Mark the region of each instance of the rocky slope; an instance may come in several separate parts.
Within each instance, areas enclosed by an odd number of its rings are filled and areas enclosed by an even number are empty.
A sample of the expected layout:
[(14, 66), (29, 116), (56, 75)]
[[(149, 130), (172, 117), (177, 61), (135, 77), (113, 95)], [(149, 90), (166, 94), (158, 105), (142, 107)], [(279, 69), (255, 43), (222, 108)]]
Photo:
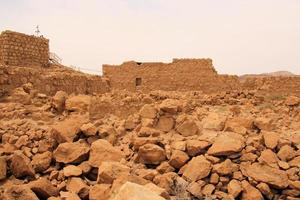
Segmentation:
[(158, 200), (169, 199), (179, 200), (200, 199), (298, 199), (300, 194), (300, 98), (293, 96), (289, 96), (279, 99), (265, 98), (254, 91), (245, 91), (207, 95), (197, 92), (188, 92), (184, 93), (155, 91), (147, 94), (115, 91), (100, 95), (89, 96), (85, 95), (73, 96), (60, 91), (53, 96), (48, 96), (33, 90), (30, 84), (26, 84), (16, 89), (0, 103), (0, 136), (1, 140), (0, 151), (0, 199), (30, 200), (45, 199), (53, 200), (64, 199), (119, 200), (132, 199)]

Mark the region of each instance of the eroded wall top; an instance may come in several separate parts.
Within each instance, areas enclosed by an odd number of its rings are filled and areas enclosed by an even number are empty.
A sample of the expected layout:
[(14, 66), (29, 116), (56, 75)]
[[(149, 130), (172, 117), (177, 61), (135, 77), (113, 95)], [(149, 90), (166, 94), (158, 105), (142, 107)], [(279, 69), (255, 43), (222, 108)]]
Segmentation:
[(0, 36), (0, 63), (7, 65), (16, 66), (48, 66), (49, 62), (49, 40), (45, 38), (28, 35), (21, 33), (10, 31), (3, 31)]

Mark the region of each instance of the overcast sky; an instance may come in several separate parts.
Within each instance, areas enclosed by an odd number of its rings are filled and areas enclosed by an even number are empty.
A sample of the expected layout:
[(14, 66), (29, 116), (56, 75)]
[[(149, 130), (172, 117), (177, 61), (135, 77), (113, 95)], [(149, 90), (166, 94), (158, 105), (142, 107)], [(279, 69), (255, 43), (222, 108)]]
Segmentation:
[(100, 71), (102, 64), (119, 64), (126, 60), (171, 62), (172, 58), (212, 58), (216, 69), (220, 73), (236, 74), (253, 73), (260, 73), (281, 70), (287, 70), (300, 75), (300, 0), (104, 0), (0, 0), (0, 30), (13, 30), (30, 34), (34, 33), (36, 24), (40, 26), (41, 33), (50, 40), (50, 49), (62, 58), (64, 64)]

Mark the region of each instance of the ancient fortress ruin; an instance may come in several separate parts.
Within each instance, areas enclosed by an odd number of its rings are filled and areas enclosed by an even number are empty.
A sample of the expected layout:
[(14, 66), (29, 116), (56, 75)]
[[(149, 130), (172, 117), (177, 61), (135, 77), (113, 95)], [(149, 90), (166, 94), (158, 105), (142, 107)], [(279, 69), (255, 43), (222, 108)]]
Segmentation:
[(148, 92), (155, 90), (180, 91), (201, 91), (205, 93), (215, 93), (227, 91), (247, 89), (248, 90), (259, 90), (276, 94), (287, 94), (292, 93), (300, 96), (300, 77), (262, 77), (248, 78), (241, 82), (238, 76), (230, 75), (219, 75), (213, 66), (211, 59), (173, 59), (172, 63), (152, 62), (146, 62), (144, 63), (132, 61), (126, 62), (120, 65), (103, 65), (103, 76), (89, 75), (76, 71), (64, 66), (51, 63), (49, 53), (49, 40), (43, 37), (38, 37), (10, 31), (3, 31), (0, 36), (0, 91), (8, 91), (27, 83), (31, 83), (38, 90), (43, 93), (52, 95), (59, 90), (63, 90), (69, 93), (80, 93), (84, 94), (103, 93), (113, 90), (122, 90)]

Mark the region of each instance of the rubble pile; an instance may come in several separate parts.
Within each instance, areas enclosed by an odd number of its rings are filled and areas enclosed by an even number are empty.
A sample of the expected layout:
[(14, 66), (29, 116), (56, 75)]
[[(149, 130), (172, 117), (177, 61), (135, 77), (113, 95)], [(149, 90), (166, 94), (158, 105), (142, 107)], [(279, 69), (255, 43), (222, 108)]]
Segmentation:
[(43, 199), (54, 200), (64, 199), (71, 200), (81, 199), (102, 200), (135, 200), (140, 199), (149, 200), (230, 199), (283, 199), (296, 200), (300, 197), (300, 98), (293, 96), (287, 96), (280, 99), (267, 99), (253, 91), (235, 91), (213, 95), (206, 95), (199, 92), (168, 92), (156, 91), (146, 94), (113, 91), (109, 93), (91, 96), (87, 95), (71, 95), (59, 90), (53, 97), (39, 93), (31, 88), (30, 84), (15, 89), (0, 104), (0, 199), (31, 200)]

